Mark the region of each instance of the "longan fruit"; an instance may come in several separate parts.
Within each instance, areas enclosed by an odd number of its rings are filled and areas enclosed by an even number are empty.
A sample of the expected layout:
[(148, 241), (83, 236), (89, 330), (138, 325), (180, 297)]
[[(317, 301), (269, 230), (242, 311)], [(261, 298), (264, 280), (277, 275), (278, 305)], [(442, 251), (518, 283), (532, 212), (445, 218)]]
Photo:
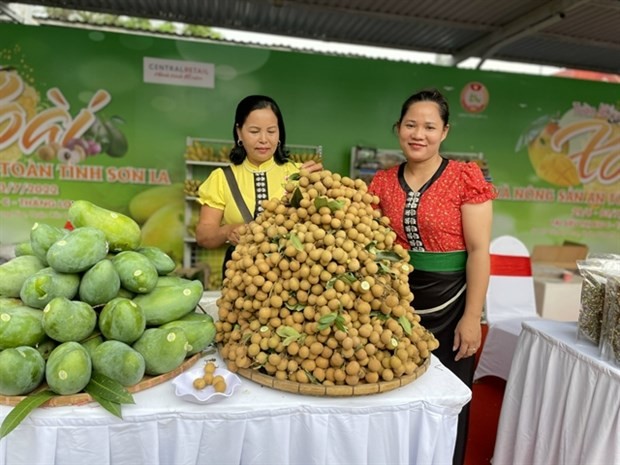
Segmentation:
[(225, 392), (227, 387), (226, 384), (225, 380), (222, 378), (222, 379), (217, 381), (213, 383), (213, 387), (215, 391), (216, 392), (221, 393)]
[(203, 378), (202, 377), (200, 378), (196, 378), (193, 382), (193, 387), (198, 390), (201, 390), (205, 388), (207, 384)]
[(205, 374), (209, 373), (213, 374), (217, 367), (213, 362), (209, 362), (205, 364), (204, 368), (204, 372)]

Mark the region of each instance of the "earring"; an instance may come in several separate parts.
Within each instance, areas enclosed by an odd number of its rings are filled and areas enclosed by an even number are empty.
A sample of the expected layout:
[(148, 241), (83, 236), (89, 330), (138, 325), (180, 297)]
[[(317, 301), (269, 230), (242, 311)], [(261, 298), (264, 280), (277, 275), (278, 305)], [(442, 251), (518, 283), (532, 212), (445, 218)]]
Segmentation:
[(244, 146), (243, 145), (243, 143), (241, 139), (240, 138), (237, 142), (237, 145), (240, 147)]
[(277, 146), (280, 146), (281, 141), (279, 140), (278, 139)]

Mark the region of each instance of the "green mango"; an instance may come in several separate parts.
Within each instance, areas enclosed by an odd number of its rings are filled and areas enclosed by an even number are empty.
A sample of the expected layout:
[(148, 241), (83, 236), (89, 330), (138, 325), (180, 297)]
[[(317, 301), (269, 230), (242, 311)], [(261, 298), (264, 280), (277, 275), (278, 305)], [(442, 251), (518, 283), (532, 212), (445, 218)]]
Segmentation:
[(210, 315), (206, 313), (195, 312), (191, 312), (181, 318), (180, 319), (180, 320), (185, 321), (207, 321), (214, 322), (213, 317)]
[(49, 265), (57, 271), (64, 273), (77, 273), (85, 271), (107, 256), (108, 252), (108, 245), (104, 233), (97, 228), (85, 226), (74, 229), (64, 237), (50, 246), (47, 252), (46, 258)]
[(22, 301), (18, 298), (8, 297), (0, 297), (0, 312), (8, 309), (17, 307), (22, 306), (24, 305)]
[(129, 299), (133, 299), (134, 298), (136, 294), (126, 289), (121, 286), (118, 293), (116, 297), (121, 297)]
[(72, 300), (77, 294), (80, 281), (80, 275), (72, 273), (62, 273), (55, 270), (51, 267), (47, 267), (40, 270), (25, 280), (20, 291), (20, 299), (27, 305), (34, 308), (43, 309), (53, 298), (61, 296)]
[(114, 340), (109, 340), (104, 342), (94, 349), (92, 356), (93, 369), (98, 372), (103, 374), (125, 386), (132, 386), (141, 381), (144, 375), (146, 367), (144, 357), (137, 351), (130, 346), (122, 342)]
[(184, 221), (184, 202), (173, 201), (166, 204), (153, 213), (143, 225), (141, 236), (143, 246), (152, 246), (157, 247), (163, 251), (169, 256), (178, 264), (183, 263), (184, 243), (184, 237), (186, 234), (186, 227)]
[(132, 301), (143, 309), (146, 319), (147, 326), (158, 326), (179, 319), (190, 312), (194, 311), (203, 294), (204, 288), (200, 281), (195, 280), (185, 284), (160, 287), (155, 287), (150, 293), (138, 295)]
[(127, 250), (135, 250), (140, 246), (141, 238), (141, 233), (139, 225), (131, 218), (120, 213), (100, 207), (86, 200), (75, 200), (68, 210), (68, 218), (75, 227), (91, 226), (99, 229), (104, 233), (109, 245), (109, 251), (116, 252)]
[(156, 284), (156, 287), (179, 286), (177, 285), (188, 285), (191, 281), (191, 280), (178, 276), (170, 275), (167, 276), (160, 276)]
[(10, 396), (18, 396), (27, 394), (32, 391), (40, 385), (44, 378), (45, 372), (45, 361), (39, 352), (35, 349), (31, 347), (19, 347), (3, 350), (0, 354), (0, 394)]
[(160, 328), (167, 329), (177, 327), (183, 329), (188, 339), (189, 349), (187, 355), (193, 355), (206, 349), (214, 340), (216, 332), (215, 324), (207, 318), (191, 320), (184, 320), (182, 319), (173, 321), (160, 326)]
[(9, 297), (19, 297), (21, 289), (26, 279), (42, 269), (46, 266), (40, 259), (32, 255), (24, 255), (12, 259), (0, 265), (0, 296)]
[(97, 323), (97, 314), (93, 308), (87, 303), (80, 301), (72, 301), (64, 297), (55, 297), (44, 307), (43, 314), (42, 324), (46, 334), (51, 338), (57, 341), (62, 342), (74, 341), (78, 342), (90, 336), (95, 328)]
[(85, 348), (78, 342), (70, 341), (59, 344), (50, 354), (46, 364), (45, 377), (47, 383), (50, 389), (54, 392), (61, 395), (68, 395), (77, 393), (83, 390), (90, 380), (92, 372), (92, 364), (90, 356)]
[(59, 342), (54, 340), (50, 338), (46, 335), (46, 336), (42, 342), (38, 343), (35, 347), (40, 354), (42, 355), (45, 360), (47, 360), (52, 350), (59, 345)]
[(30, 231), (30, 243), (33, 254), (39, 258), (48, 267), (47, 256), (47, 251), (55, 242), (63, 238), (69, 231), (44, 223), (34, 223)]
[(177, 203), (184, 203), (183, 184), (178, 183), (170, 185), (150, 187), (141, 191), (130, 200), (128, 207), (131, 217), (140, 224), (144, 224), (150, 216), (164, 205), (168, 204), (172, 200)]
[(145, 373), (149, 375), (157, 375), (169, 372), (179, 367), (183, 362), (187, 354), (188, 348), (188, 341), (184, 331), (180, 328), (176, 327), (171, 329), (157, 328), (148, 328), (132, 347), (144, 357), (145, 363)]
[(158, 279), (158, 272), (153, 263), (145, 256), (135, 251), (122, 251), (112, 258), (112, 262), (119, 276), (121, 284), (124, 288), (132, 292), (140, 294), (144, 294), (152, 291), (156, 284)]
[(104, 342), (104, 339), (102, 335), (97, 333), (94, 333), (86, 339), (79, 342), (88, 352), (92, 360), (92, 355), (94, 351), (100, 344)]
[(28, 255), (35, 255), (30, 241), (25, 241), (15, 245), (14, 252), (14, 253), (16, 257)]
[(78, 291), (79, 296), (81, 300), (93, 306), (105, 304), (117, 296), (121, 286), (120, 278), (111, 260), (107, 259), (102, 259), (84, 273), (81, 279)]
[(159, 248), (147, 246), (148, 247), (140, 247), (136, 251), (146, 256), (154, 265), (159, 275), (162, 276), (166, 275), (173, 271), (176, 267), (174, 260)]
[(144, 312), (142, 308), (131, 300), (119, 297), (111, 300), (104, 306), (99, 315), (98, 325), (101, 332), (105, 338), (116, 340), (130, 344), (136, 341), (142, 334), (146, 328), (146, 320)]
[(24, 346), (29, 346), (33, 347), (45, 340), (46, 335), (42, 325), (43, 314), (40, 310), (24, 306), (20, 306), (3, 310), (0, 313), (0, 350)]

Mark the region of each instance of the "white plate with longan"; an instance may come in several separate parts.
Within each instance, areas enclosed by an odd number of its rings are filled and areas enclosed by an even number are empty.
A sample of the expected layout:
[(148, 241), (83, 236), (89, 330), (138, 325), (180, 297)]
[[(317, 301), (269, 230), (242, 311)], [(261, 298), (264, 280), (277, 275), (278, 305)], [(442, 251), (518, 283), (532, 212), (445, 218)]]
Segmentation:
[(184, 372), (175, 378), (172, 383), (175, 387), (175, 394), (184, 400), (191, 402), (203, 404), (216, 402), (224, 398), (232, 396), (235, 390), (241, 383), (240, 378), (235, 374), (223, 368), (218, 368), (214, 362), (206, 361), (208, 362), (200, 362), (193, 368)]

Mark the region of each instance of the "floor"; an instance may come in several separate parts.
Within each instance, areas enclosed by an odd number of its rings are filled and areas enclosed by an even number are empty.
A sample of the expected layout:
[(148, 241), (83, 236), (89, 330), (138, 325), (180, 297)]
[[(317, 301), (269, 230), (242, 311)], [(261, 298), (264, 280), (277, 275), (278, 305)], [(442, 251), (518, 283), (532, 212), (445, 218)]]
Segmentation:
[[(488, 376), (479, 380), (473, 385), (468, 438), (465, 461), (465, 465), (490, 465), (493, 453), (500, 411), (506, 382), (502, 379), (492, 376)], [(487, 327), (483, 324), (483, 342), (486, 335)]]

